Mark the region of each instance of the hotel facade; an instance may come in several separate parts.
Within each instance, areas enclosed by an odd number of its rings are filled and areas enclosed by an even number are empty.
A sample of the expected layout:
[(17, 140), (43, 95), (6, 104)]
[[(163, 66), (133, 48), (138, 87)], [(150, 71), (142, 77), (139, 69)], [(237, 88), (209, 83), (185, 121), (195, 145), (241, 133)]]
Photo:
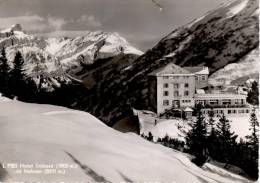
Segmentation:
[(150, 85), (149, 90), (149, 104), (153, 111), (154, 111), (158, 114), (161, 114), (170, 109), (176, 109), (184, 111), (189, 111), (197, 105), (195, 104), (201, 104), (203, 107), (202, 111), (205, 115), (213, 108), (215, 114), (235, 115), (242, 114), (250, 112), (250, 108), (246, 102), (246, 95), (243, 95), (235, 93), (226, 93), (214, 91), (211, 91), (211, 93), (206, 93), (204, 89), (208, 87), (208, 78), (209, 72), (208, 67), (183, 67), (183, 68), (172, 63), (168, 64), (168, 65), (149, 74), (149, 81)]

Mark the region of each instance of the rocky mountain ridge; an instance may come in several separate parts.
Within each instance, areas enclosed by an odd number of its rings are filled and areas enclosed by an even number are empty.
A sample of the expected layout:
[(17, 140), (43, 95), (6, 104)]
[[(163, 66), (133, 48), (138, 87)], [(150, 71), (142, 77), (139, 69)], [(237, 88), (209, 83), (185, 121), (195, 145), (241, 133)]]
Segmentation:
[(19, 23), (10, 28), (0, 31), (0, 47), (6, 47), (7, 56), (11, 66), (16, 52), (19, 50), (22, 54), (25, 60), (25, 71), (28, 76), (33, 78), (38, 85), (41, 77), (46, 82), (40, 86), (50, 91), (54, 91), (55, 87), (59, 87), (59, 82), (69, 82), (73, 76), (85, 66), (93, 64), (96, 60), (110, 58), (122, 54), (139, 56), (143, 53), (130, 45), (126, 40), (116, 33), (110, 33), (98, 31), (94, 32), (86, 32), (85, 36), (73, 38), (42, 38), (26, 34)]

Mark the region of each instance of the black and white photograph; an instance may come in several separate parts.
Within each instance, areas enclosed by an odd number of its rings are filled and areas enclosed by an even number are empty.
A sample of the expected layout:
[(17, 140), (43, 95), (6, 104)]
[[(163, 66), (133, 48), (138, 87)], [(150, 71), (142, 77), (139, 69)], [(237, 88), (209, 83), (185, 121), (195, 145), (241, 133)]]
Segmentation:
[(259, 0), (0, 0), (0, 183), (257, 183), (259, 178), (259, 73), (260, 69), (259, 56)]

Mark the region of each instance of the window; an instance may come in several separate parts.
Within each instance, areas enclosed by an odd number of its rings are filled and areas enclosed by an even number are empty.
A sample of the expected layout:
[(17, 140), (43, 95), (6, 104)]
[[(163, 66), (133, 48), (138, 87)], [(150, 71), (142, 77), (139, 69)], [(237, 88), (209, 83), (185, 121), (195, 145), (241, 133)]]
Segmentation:
[(174, 96), (177, 97), (179, 96), (179, 91), (174, 91)]
[(218, 105), (219, 101), (218, 103), (218, 100), (213, 100), (213, 99), (209, 101), (209, 104), (212, 105)]
[(180, 106), (180, 101), (178, 100), (173, 100), (172, 103), (173, 107), (179, 108)]
[(166, 96), (170, 95), (169, 94), (169, 92), (168, 91), (164, 91), (163, 95)]
[(197, 81), (198, 80), (198, 76), (195, 76), (195, 80)]
[(178, 83), (174, 83), (174, 87), (175, 89), (179, 88), (179, 84)]
[(206, 76), (203, 76), (201, 77), (203, 82), (204, 81), (206, 80)]
[(164, 88), (168, 88), (169, 86), (168, 82), (167, 84), (166, 82), (163, 86)]
[(184, 96), (188, 96), (189, 95), (189, 91), (185, 91), (184, 94)]
[(184, 87), (187, 88), (189, 87), (189, 84), (187, 83), (185, 83)]
[(228, 110), (228, 114), (231, 114), (231, 110)]
[(222, 102), (223, 105), (230, 105), (231, 104), (231, 100), (229, 99), (223, 99)]
[(163, 100), (163, 106), (168, 106), (169, 104), (169, 100)]
[(163, 76), (163, 79), (169, 79), (169, 77), (167, 76)]
[(192, 101), (190, 100), (182, 100), (183, 103), (190, 103)]

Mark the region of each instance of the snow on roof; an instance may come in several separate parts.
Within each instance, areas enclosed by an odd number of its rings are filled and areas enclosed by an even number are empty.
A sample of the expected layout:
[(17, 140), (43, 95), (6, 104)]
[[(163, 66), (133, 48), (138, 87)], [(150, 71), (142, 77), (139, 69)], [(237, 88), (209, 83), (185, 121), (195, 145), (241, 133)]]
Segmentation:
[(199, 94), (205, 94), (205, 90), (203, 89), (196, 89), (196, 93)]
[(158, 69), (150, 73), (149, 75), (159, 76), (171, 74), (171, 75), (174, 74), (186, 74), (190, 75), (191, 73), (187, 70), (175, 64), (171, 63), (169, 64), (164, 67)]
[(191, 107), (186, 107), (184, 111), (185, 112), (193, 112), (193, 109), (189, 108)]
[(195, 94), (194, 96), (196, 101), (196, 99), (246, 99), (246, 95), (237, 94), (233, 93), (235, 94), (231, 93), (220, 93), (214, 94), (215, 93), (211, 94)]
[(203, 67), (182, 67), (192, 73), (197, 74), (204, 74), (208, 75), (209, 74), (209, 70), (208, 67), (207, 67), (201, 66)]

